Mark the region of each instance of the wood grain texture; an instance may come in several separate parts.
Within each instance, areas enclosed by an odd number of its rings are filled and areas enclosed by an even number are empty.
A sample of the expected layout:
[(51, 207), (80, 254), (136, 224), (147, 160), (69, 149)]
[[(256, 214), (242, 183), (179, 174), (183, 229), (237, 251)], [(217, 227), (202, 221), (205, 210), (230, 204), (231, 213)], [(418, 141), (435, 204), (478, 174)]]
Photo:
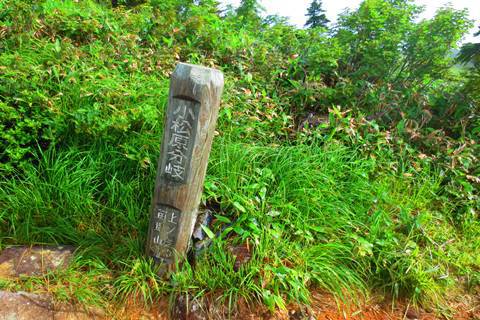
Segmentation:
[(183, 63), (179, 63), (171, 77), (168, 106), (164, 124), (164, 133), (158, 165), (156, 184), (152, 202), (146, 250), (147, 255), (153, 257), (156, 262), (162, 265), (161, 272), (172, 269), (176, 259), (182, 259), (188, 247), (197, 215), (198, 208), (201, 198), (205, 176), (219, 109), (221, 95), (223, 88), (223, 75), (219, 70)]

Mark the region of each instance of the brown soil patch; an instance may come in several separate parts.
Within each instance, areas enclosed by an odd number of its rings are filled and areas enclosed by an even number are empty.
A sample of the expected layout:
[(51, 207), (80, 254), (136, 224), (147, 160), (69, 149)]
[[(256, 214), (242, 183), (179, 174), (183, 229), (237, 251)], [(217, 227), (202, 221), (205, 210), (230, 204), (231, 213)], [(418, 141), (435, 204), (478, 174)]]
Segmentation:
[(458, 302), (453, 302), (450, 307), (454, 310), (448, 317), (418, 308), (413, 308), (406, 302), (398, 302), (394, 305), (388, 302), (375, 299), (359, 304), (353, 302), (349, 305), (335, 300), (332, 295), (314, 291), (312, 295), (312, 302), (309, 307), (296, 304), (289, 304), (286, 310), (278, 310), (272, 313), (261, 303), (248, 304), (241, 299), (233, 312), (229, 312), (225, 302), (220, 302), (214, 299), (207, 299), (188, 301), (187, 307), (185, 299), (177, 299), (175, 306), (169, 309), (168, 297), (156, 302), (151, 310), (146, 310), (142, 304), (130, 302), (116, 312), (112, 318), (134, 320), (138, 319), (179, 320), (221, 320), (225, 319), (244, 320), (378, 320), (416, 319), (421, 320), (451, 319), (460, 320), (480, 320), (480, 297), (468, 296), (457, 297)]
[(392, 320), (401, 319), (412, 320), (416, 319), (421, 320), (449, 319), (462, 320), (480, 320), (480, 297), (472, 295), (458, 296), (449, 304), (451, 311), (448, 317), (426, 310), (413, 308), (406, 302), (395, 302), (395, 306), (388, 301), (379, 297), (360, 303), (354, 301), (342, 302), (335, 299), (332, 295), (320, 292), (312, 292), (312, 300), (310, 306), (301, 305), (294, 303), (289, 304), (285, 310), (270, 311), (261, 302), (249, 303), (241, 300), (229, 311), (227, 301), (222, 301), (212, 296), (207, 296), (200, 299), (193, 299), (185, 295), (177, 297), (174, 303), (170, 304), (169, 297), (164, 297), (155, 301), (146, 303), (138, 299), (131, 299), (121, 306), (108, 306), (103, 310), (85, 309), (80, 306), (65, 304), (57, 304), (49, 297), (26, 293), (12, 293), (0, 291), (0, 320), (13, 319), (25, 320), (30, 319), (74, 319), (78, 320), (97, 319), (107, 320), (111, 319), (128, 320), (222, 320), (226, 319), (243, 320)]

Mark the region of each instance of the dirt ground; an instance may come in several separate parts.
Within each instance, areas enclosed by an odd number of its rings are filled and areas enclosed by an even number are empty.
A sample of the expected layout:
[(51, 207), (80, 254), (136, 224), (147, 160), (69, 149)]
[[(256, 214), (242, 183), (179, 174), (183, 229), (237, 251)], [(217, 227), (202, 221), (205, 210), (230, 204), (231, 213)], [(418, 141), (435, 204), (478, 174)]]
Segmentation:
[[(0, 291), (0, 320), (52, 320), (85, 320), (90, 319), (151, 320), (221, 320), (225, 319), (244, 320), (349, 320), (413, 319), (426, 320), (441, 319), (470, 320), (480, 320), (480, 292), (468, 295), (452, 292), (448, 304), (449, 308), (440, 314), (430, 310), (416, 309), (407, 302), (397, 302), (393, 306), (390, 299), (384, 298), (380, 295), (363, 302), (351, 301), (345, 303), (335, 300), (332, 295), (313, 290), (311, 303), (308, 307), (290, 303), (285, 310), (270, 311), (260, 302), (248, 304), (240, 300), (230, 313), (227, 304), (212, 296), (205, 297), (200, 300), (190, 299), (186, 296), (180, 296), (170, 304), (169, 297), (165, 297), (153, 303), (148, 303), (148, 309), (145, 303), (132, 300), (121, 306), (103, 306), (99, 308), (86, 308), (73, 304), (57, 304), (50, 295), (21, 292)], [(65, 246), (56, 247), (34, 246), (32, 247), (14, 247), (3, 250), (0, 254), (0, 279), (10, 279), (25, 275), (34, 275), (43, 274), (49, 270), (61, 269), (71, 260), (73, 249)], [(243, 261), (247, 256), (248, 248), (234, 248)]]
[(450, 306), (450, 312), (445, 311), (444, 315), (436, 314), (431, 311), (413, 308), (407, 303), (397, 303), (393, 306), (389, 303), (373, 299), (364, 303), (341, 303), (328, 294), (313, 292), (310, 306), (303, 306), (296, 304), (290, 304), (283, 310), (270, 311), (261, 303), (246, 303), (240, 300), (230, 313), (227, 304), (217, 299), (187, 300), (187, 296), (181, 296), (171, 303), (167, 297), (146, 305), (142, 302), (129, 302), (120, 306), (107, 306), (103, 308), (83, 308), (79, 305), (59, 304), (46, 295), (39, 295), (23, 292), (14, 292), (0, 291), (0, 320), (58, 320), (108, 320), (112, 319), (127, 320), (222, 320), (226, 319), (243, 320), (361, 320), (406, 319), (431, 320), (435, 319), (480, 320), (480, 297), (468, 296), (459, 296)]
[(216, 306), (215, 303), (201, 303), (193, 301), (187, 302), (177, 300), (174, 308), (170, 309), (167, 299), (159, 301), (152, 310), (147, 310), (140, 304), (130, 303), (115, 312), (115, 318), (132, 320), (141, 319), (154, 319), (165, 320), (169, 319), (180, 320), (205, 320), (209, 319), (216, 320), (230, 319), (239, 320), (347, 320), (380, 320), (409, 319), (428, 320), (441, 319), (470, 320), (480, 320), (480, 297), (468, 296), (457, 297), (458, 302), (452, 302), (450, 306), (451, 310), (442, 315), (429, 311), (412, 307), (407, 303), (398, 303), (394, 305), (388, 302), (378, 302), (374, 299), (365, 303), (350, 306), (338, 302), (329, 294), (314, 292), (312, 296), (312, 304), (308, 307), (291, 304), (287, 306), (286, 310), (278, 310), (272, 313), (264, 306), (260, 304), (248, 305), (240, 300), (235, 311), (229, 315), (225, 308)]

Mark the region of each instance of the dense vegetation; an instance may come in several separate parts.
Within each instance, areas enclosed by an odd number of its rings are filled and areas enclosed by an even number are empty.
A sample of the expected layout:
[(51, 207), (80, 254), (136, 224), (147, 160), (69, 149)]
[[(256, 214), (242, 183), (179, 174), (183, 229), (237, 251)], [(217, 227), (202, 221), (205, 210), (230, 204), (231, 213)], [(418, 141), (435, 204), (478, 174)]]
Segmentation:
[[(480, 280), (480, 222), (479, 217), (480, 67), (477, 53), (466, 57), (467, 66), (455, 61), (453, 52), (472, 25), (465, 12), (442, 7), (432, 19), (416, 21), (422, 9), (409, 0), (365, 0), (357, 10), (343, 13), (335, 26), (300, 29), (273, 15), (262, 19), (257, 1), (243, 1), (240, 8), (219, 12), (216, 1), (152, 0), (142, 3), (121, 2), (112, 9), (110, 1), (70, 0), (1, 0), (0, 11), (0, 247), (17, 244), (73, 244), (79, 248), (69, 270), (0, 283), (1, 287), (53, 292), (59, 299), (103, 305), (137, 293), (149, 301), (164, 294), (219, 295), (233, 302), (241, 296), (251, 300), (259, 299), (272, 308), (284, 306), (287, 300), (308, 303), (310, 290), (317, 287), (341, 297), (379, 293), (431, 307), (445, 306), (458, 292), (478, 293)], [(170, 73), (178, 60), (215, 67), (224, 71), (226, 84), (205, 186), (203, 205), (215, 211), (212, 245), (198, 256), (195, 265), (185, 262), (167, 282), (159, 279), (143, 253)], [(246, 243), (252, 249), (252, 259), (237, 271), (229, 247)]]

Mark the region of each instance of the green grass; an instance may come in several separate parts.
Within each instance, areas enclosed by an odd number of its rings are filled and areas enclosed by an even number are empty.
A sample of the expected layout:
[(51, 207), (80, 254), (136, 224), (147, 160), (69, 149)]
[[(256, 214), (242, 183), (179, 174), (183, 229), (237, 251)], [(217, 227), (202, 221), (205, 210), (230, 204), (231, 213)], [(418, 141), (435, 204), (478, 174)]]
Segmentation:
[[(218, 138), (214, 142), (206, 183), (205, 201), (218, 203), (220, 218), (212, 228), (217, 234), (211, 247), (200, 256), (194, 267), (185, 262), (167, 283), (158, 278), (152, 265), (143, 255), (150, 203), (155, 175), (155, 162), (146, 167), (118, 152), (118, 146), (99, 143), (82, 150), (72, 147), (62, 151), (50, 150), (41, 154), (37, 164), (29, 167), (22, 179), (8, 179), (0, 182), (1, 224), (1, 245), (42, 243), (47, 244), (72, 244), (78, 247), (76, 262), (69, 269), (40, 279), (20, 280), (18, 285), (36, 290), (48, 290), (60, 298), (89, 303), (113, 301), (133, 295), (142, 298), (147, 302), (165, 294), (187, 294), (199, 296), (214, 292), (233, 302), (241, 296), (250, 301), (261, 300), (271, 307), (282, 307), (286, 301), (308, 302), (310, 288), (318, 287), (348, 301), (348, 296), (363, 295), (379, 290), (391, 295), (412, 297), (413, 302), (441, 303), (444, 291), (455, 285), (451, 268), (466, 266), (461, 263), (455, 267), (454, 259), (470, 259), (470, 266), (478, 265), (474, 253), (478, 245), (469, 244), (473, 251), (460, 253), (445, 247), (453, 236), (457, 246), (463, 246), (464, 237), (449, 225), (445, 215), (435, 210), (440, 181), (438, 174), (426, 168), (412, 177), (388, 172), (378, 172), (385, 165), (381, 160), (364, 157), (357, 151), (335, 143), (323, 146), (316, 145), (250, 146)], [(228, 247), (248, 242), (253, 251), (252, 259), (237, 272), (233, 268), (234, 261)], [(463, 269), (472, 277), (476, 273)], [(472, 227), (472, 236), (479, 230)], [(221, 226), (231, 220), (226, 229)]]

